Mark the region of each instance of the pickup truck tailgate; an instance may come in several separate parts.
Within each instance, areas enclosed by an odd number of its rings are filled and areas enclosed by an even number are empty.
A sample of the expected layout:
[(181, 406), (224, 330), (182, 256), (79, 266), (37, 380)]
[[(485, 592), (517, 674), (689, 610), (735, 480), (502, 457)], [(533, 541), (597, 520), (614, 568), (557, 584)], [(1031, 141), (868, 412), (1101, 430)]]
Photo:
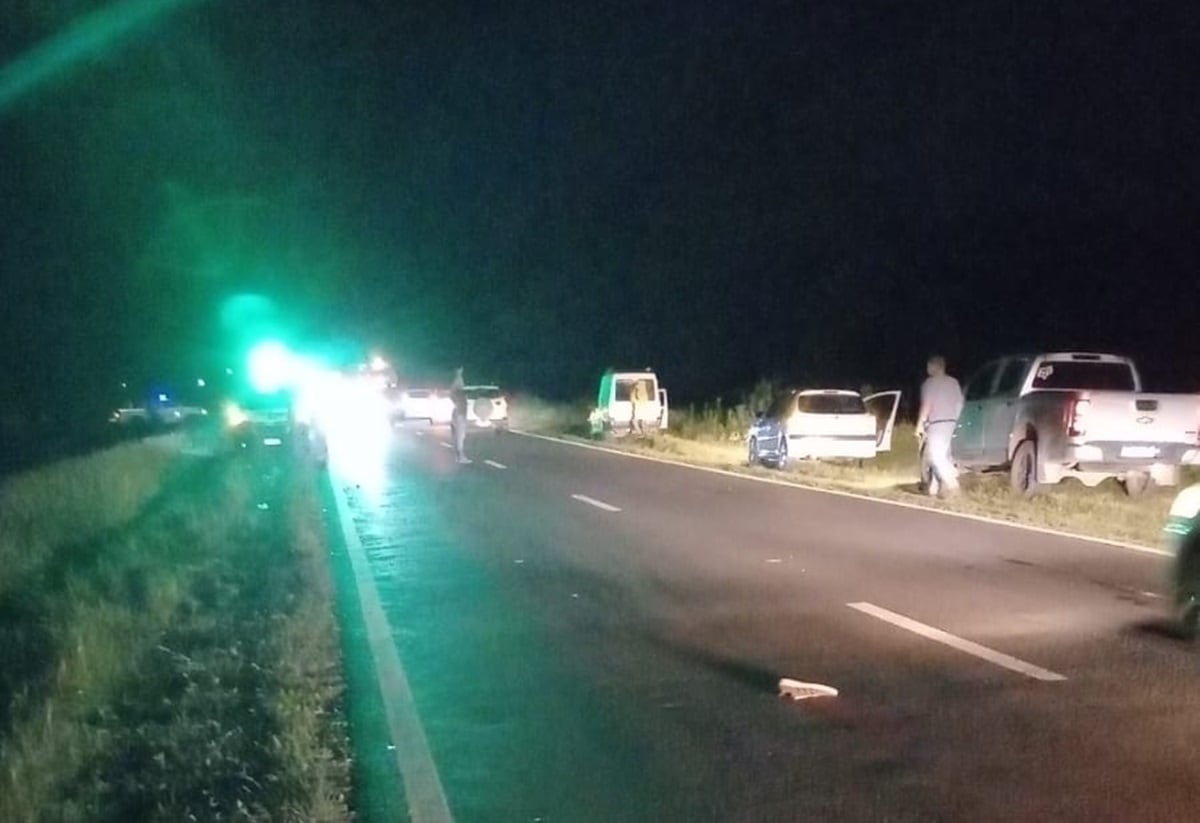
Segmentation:
[(1195, 446), (1200, 440), (1200, 395), (1157, 394), (1091, 391), (1082, 393), (1080, 397), (1088, 402), (1080, 415), (1084, 439), (1089, 442), (1119, 443), (1132, 445), (1169, 444)]

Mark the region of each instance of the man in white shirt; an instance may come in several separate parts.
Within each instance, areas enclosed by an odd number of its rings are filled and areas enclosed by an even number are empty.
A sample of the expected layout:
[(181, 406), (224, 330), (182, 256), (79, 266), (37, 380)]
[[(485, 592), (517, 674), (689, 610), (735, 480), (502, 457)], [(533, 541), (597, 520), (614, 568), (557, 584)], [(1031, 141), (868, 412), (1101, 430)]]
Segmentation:
[(963, 396), (958, 380), (947, 374), (944, 357), (934, 356), (927, 363), (927, 378), (921, 387), (921, 404), (916, 427), (916, 435), (923, 440), (922, 461), (922, 478), (930, 478), (927, 491), (932, 495), (953, 496), (959, 492), (958, 474), (951, 455), (951, 446), (957, 420), (963, 405)]
[(451, 420), (451, 429), (456, 460), (460, 464), (469, 464), (473, 462), (465, 455), (465, 440), (467, 424), (468, 406), (462, 367), (460, 366), (455, 371), (451, 387), (451, 396), (453, 403), (453, 410)]

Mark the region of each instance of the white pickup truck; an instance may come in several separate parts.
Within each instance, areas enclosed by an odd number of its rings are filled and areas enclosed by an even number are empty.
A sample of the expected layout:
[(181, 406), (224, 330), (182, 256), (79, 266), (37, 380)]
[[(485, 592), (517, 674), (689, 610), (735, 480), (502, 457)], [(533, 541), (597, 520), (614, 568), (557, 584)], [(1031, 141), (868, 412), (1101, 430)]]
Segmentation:
[(1200, 395), (1145, 394), (1134, 362), (1112, 354), (1056, 353), (1002, 358), (985, 365), (967, 383), (952, 445), (954, 461), (963, 469), (985, 471), (1008, 470), (1013, 490), (1029, 497), (1071, 475), (1091, 487), (1110, 477), (1118, 478), (1132, 497), (1145, 491), (1152, 484), (1177, 485), (1180, 465), (1200, 463)]

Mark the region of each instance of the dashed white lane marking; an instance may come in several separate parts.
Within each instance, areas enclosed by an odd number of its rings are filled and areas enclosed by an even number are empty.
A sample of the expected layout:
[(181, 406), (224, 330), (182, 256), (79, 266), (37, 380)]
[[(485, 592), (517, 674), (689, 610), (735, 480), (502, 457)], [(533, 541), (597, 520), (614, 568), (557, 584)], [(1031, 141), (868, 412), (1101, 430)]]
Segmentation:
[(526, 437), (564, 445), (729, 477), (747, 481), (786, 487), (894, 507), (1025, 531), (1164, 557), (1174, 558), (1174, 552), (1165, 549), (1011, 521), (991, 517), (867, 495), (860, 493), (827, 488), (781, 478), (765, 477), (732, 470), (694, 464), (672, 459), (564, 439), (564, 438), (521, 431), (513, 429), (512, 433)]
[(620, 508), (596, 499), (580, 494), (572, 494), (571, 497), (576, 500), (608, 512), (621, 512)]
[(483, 461), (487, 465), (500, 470), (504, 470), (508, 468), (506, 465), (490, 459), (487, 459)]
[(453, 444), (450, 443), (445, 441), (440, 441), (440, 445), (444, 448), (451, 449), (453, 448)]
[(1055, 682), (1067, 680), (1065, 676), (973, 642), (867, 602), (856, 602), (846, 604), (851, 608), (926, 638), (990, 662), (996, 665), (1041, 681)]
[(419, 437), (424, 437), (426, 434), (426, 432), (419, 430), (418, 430), (414, 432), (414, 434)]
[(390, 737), (403, 783), (410, 819), (414, 823), (454, 823), (446, 796), (426, 737), (413, 698), (362, 544), (355, 529), (353, 515), (339, 482), (330, 478), (343, 535), (355, 578), (368, 641), (373, 657)]

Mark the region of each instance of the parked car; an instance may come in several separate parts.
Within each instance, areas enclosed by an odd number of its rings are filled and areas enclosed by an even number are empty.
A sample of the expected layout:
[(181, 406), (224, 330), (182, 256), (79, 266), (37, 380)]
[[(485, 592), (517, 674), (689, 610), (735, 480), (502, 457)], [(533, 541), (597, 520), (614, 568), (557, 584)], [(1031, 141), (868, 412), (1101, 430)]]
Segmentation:
[(296, 396), (287, 390), (271, 393), (249, 393), (227, 403), (224, 410), (225, 434), (230, 447), (239, 451), (268, 453), (280, 456), (294, 454), (312, 459), (319, 465), (325, 465), (328, 458), (328, 448), (325, 433), (317, 421), (296, 415)]
[(1165, 531), (1174, 551), (1174, 563), (1172, 567), (1173, 603), (1179, 627), (1189, 638), (1194, 638), (1200, 628), (1200, 483), (1186, 488), (1177, 495), (1170, 509)]
[[(669, 422), (669, 408), (667, 390), (660, 386), (657, 376), (651, 369), (640, 371), (609, 371), (601, 376), (596, 405), (591, 414), (590, 421), (594, 433), (599, 435), (610, 434), (622, 435), (634, 431), (635, 423), (640, 423), (643, 430), (665, 430)], [(635, 422), (633, 398), (635, 389), (638, 385), (646, 401), (640, 404)]]
[(1119, 478), (1129, 495), (1141, 494), (1152, 484), (1177, 485), (1179, 465), (1200, 462), (1200, 395), (1145, 394), (1137, 368), (1130, 359), (1108, 354), (1080, 353), (1053, 353), (1000, 358), (984, 366), (966, 384), (963, 410), (957, 422), (952, 449), (953, 458), (964, 470), (1009, 471), (1012, 489), (1027, 496), (1069, 477), (1074, 477), (1093, 487), (1109, 477)]
[(881, 392), (864, 397), (853, 391), (825, 389), (807, 389), (784, 392), (777, 397), (769, 408), (758, 413), (747, 434), (747, 458), (750, 465), (767, 464), (782, 468), (792, 459), (869, 459), (891, 449), (892, 436), (901, 395), (900, 391)]
[(446, 424), (450, 422), (453, 410), (453, 403), (447, 391), (431, 388), (409, 388), (401, 391), (396, 402), (395, 411), (397, 418), (402, 421), (423, 420), (433, 424)]
[(490, 385), (476, 385), (465, 387), (468, 402), (467, 419), (468, 425), (478, 428), (499, 429), (508, 429), (508, 400), (498, 386)]

